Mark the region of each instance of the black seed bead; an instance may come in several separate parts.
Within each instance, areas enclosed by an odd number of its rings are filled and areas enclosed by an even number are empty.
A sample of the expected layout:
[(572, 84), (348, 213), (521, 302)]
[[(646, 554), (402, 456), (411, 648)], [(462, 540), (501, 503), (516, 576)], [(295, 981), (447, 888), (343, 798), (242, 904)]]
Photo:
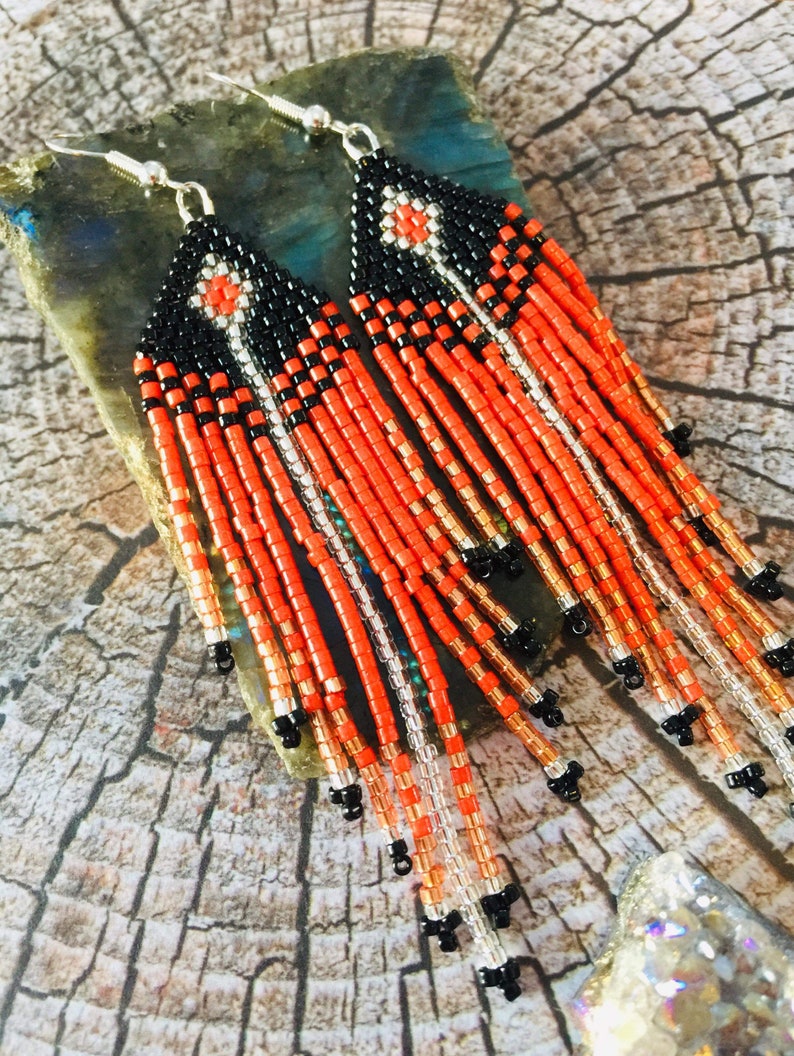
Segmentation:
[(287, 416), (286, 421), (287, 426), (291, 429), (295, 428), (299, 425), (306, 423), (308, 420), (306, 413), (303, 409), (299, 409)]
[(196, 422), (199, 428), (200, 428), (217, 420), (216, 412), (208, 411), (196, 415)]
[(630, 655), (612, 663), (613, 671), (623, 678), (624, 686), (628, 689), (635, 690), (641, 688), (644, 683), (645, 679), (639, 664), (634, 656)]
[(286, 387), (277, 393), (277, 397), (280, 403), (284, 404), (289, 401), (297, 398), (297, 394), (294, 388), (290, 387)]
[(300, 370), (291, 375), (291, 380), (294, 386), (299, 386), (311, 380), (308, 371), (304, 370)]
[(162, 401), (156, 397), (150, 397), (141, 401), (141, 409), (144, 414), (154, 408), (163, 406)]
[(176, 405), (173, 409), (175, 414), (180, 415), (180, 414), (191, 413), (192, 409), (191, 404), (187, 401), (183, 401)]
[(233, 425), (240, 425), (240, 416), (236, 413), (231, 412), (229, 413), (221, 414), (218, 419), (221, 428), (225, 429)]
[(677, 736), (679, 745), (684, 746), (692, 745), (694, 738), (691, 727), (700, 715), (700, 711), (694, 704), (688, 704), (678, 713), (667, 718), (660, 723), (661, 729), (670, 736)]
[(321, 404), (321, 400), (320, 396), (314, 393), (304, 398), (303, 403), (304, 410), (308, 412)]
[(339, 356), (328, 363), (327, 366), (328, 371), (332, 374), (337, 372), (345, 367), (344, 361)]
[(330, 389), (335, 388), (335, 383), (331, 377), (326, 376), (319, 379), (316, 383), (316, 388), (318, 393), (322, 393)]
[(208, 646), (208, 652), (210, 657), (216, 665), (218, 673), (226, 675), (234, 668), (235, 664), (231, 649), (231, 644), (227, 641), (221, 641)]
[(767, 785), (762, 779), (765, 772), (762, 764), (753, 762), (741, 769), (725, 775), (725, 780), (729, 788), (733, 789), (740, 788), (747, 788), (750, 793), (757, 798), (761, 798), (767, 793)]
[(318, 366), (322, 365), (322, 357), (317, 353), (312, 353), (305, 357), (304, 363), (308, 371)]
[(250, 427), (249, 430), (249, 435), (252, 440), (268, 435), (268, 429), (267, 424), (261, 423)]
[(535, 270), (539, 265), (543, 263), (543, 258), (536, 253), (534, 253), (524, 261), (524, 265), (530, 273)]
[[(781, 675), (788, 678), (794, 676), (794, 638), (790, 638), (783, 645), (766, 651), (763, 655), (766, 662)], [(789, 740), (794, 742), (794, 736), (790, 736), (793, 727), (786, 731), (786, 736)]]
[(750, 579), (745, 586), (745, 591), (756, 597), (769, 601), (777, 600), (783, 596), (783, 586), (776, 580), (782, 571), (782, 567), (774, 561), (767, 561), (763, 570), (758, 574)]
[(547, 780), (547, 787), (566, 802), (578, 802), (581, 798), (581, 794), (578, 788), (578, 782), (584, 773), (583, 767), (575, 760), (570, 760), (565, 773), (558, 778)]
[(147, 370), (137, 375), (138, 384), (141, 384), (158, 381), (158, 377), (155, 371)]
[(330, 789), (330, 798), (331, 802), (342, 806), (342, 815), (345, 820), (350, 821), (354, 821), (361, 817), (363, 812), (362, 801), (362, 793), (359, 785), (355, 784), (343, 787), (341, 790)]

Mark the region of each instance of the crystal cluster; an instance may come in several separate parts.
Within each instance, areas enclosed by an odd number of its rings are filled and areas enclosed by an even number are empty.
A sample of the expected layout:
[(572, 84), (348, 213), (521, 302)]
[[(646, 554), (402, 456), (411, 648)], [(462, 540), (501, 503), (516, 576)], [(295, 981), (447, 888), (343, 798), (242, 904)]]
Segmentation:
[(575, 1003), (584, 1036), (581, 1056), (794, 1056), (794, 943), (771, 926), (734, 893), (699, 868), (688, 865), (679, 853), (667, 853), (640, 866), (634, 873), (621, 900), (618, 921), (608, 946)]

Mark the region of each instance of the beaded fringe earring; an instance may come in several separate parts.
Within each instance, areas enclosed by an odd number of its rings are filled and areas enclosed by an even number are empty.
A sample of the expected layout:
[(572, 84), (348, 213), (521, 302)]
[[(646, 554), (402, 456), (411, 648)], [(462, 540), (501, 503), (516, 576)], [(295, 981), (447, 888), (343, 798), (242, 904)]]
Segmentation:
[[(780, 598), (779, 565), (759, 560), (720, 509), (720, 502), (685, 464), (691, 427), (674, 425), (571, 258), (519, 206), (465, 189), (445, 178), (428, 175), (384, 152), (370, 127), (336, 121), (321, 106), (302, 107), (213, 76), (265, 100), (275, 114), (314, 133), (336, 132), (355, 167), (352, 219), (351, 305), (368, 335), (373, 358), (425, 442), (428, 455), (446, 475), (484, 543), (497, 556), (526, 549), (575, 633), (587, 633), (592, 620), (604, 639), (613, 668), (630, 690), (648, 683), (656, 699), (661, 729), (684, 745), (693, 743), (693, 724), (700, 722), (724, 763), (727, 786), (764, 796), (763, 765), (749, 761), (714, 701), (705, 692), (672, 630), (673, 625), (700, 655), (772, 754), (787, 786), (794, 792), (794, 700), (779, 679), (794, 674), (794, 644), (756, 602)], [(323, 312), (329, 331), (342, 346), (342, 381), (370, 408), (386, 440), (380, 466), (388, 472), (385, 447), (415, 477), (423, 472), (387, 412), (380, 413), (377, 384), (367, 375), (341, 317), (330, 307)], [(722, 553), (747, 577), (744, 593), (730, 579)], [(411, 491), (401, 494), (409, 511), (418, 497)], [(370, 484), (378, 492), (382, 476), (373, 475)], [(509, 536), (500, 531), (499, 516), (510, 528)]]
[[(545, 769), (549, 788), (567, 801), (578, 801), (582, 766), (560, 754), (522, 713), (522, 705), (551, 727), (563, 721), (555, 692), (541, 691), (507, 649), (524, 656), (538, 653), (529, 621), (515, 618), (473, 573), (486, 571), (489, 552), (471, 540), (355, 355), (356, 343), (336, 306), (217, 223), (208, 193), (198, 184), (173, 181), (159, 162), (139, 163), (121, 154), (74, 151), (50, 143), (55, 151), (99, 157), (143, 185), (172, 188), (186, 229), (135, 356), (134, 369), (169, 501), (168, 511), (189, 575), (189, 588), (215, 664), (225, 674), (234, 664), (195, 509), (199, 500), (214, 549), (221, 556), (265, 674), (275, 717), (272, 727), (286, 749), (297, 747), (307, 726), (330, 778), (331, 797), (349, 821), (362, 814), (361, 778), (397, 874), (420, 873), (424, 931), (448, 951), (458, 947), (455, 929), (464, 921), (482, 960), (480, 979), (512, 1000), (518, 995), (518, 963), (507, 957), (495, 932), (509, 925), (511, 904), (520, 896), (493, 852), (446, 679), (424, 621), (431, 627), (510, 728)], [(376, 728), (377, 752), (365, 740), (347, 703), (346, 688), (294, 556), (296, 544), (319, 575), (345, 637)], [(412, 679), (390, 628), (398, 627), (417, 667), (427, 708), (448, 759), (443, 771)], [(376, 576), (393, 614), (391, 620), (378, 607), (366, 579), (368, 569)], [(412, 834), (413, 856), (403, 836), (400, 810)], [(196, 196), (204, 214), (194, 219), (186, 202)], [(400, 744), (395, 701), (409, 750)]]

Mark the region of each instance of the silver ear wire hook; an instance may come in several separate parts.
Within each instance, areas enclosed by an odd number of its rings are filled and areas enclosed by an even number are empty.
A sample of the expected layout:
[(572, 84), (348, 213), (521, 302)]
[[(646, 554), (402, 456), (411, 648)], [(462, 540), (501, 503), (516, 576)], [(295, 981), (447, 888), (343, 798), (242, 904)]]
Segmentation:
[(172, 180), (163, 164), (153, 160), (141, 162), (115, 150), (104, 152), (64, 146), (59, 140), (70, 138), (69, 133), (55, 133), (52, 139), (44, 142), (52, 152), (79, 157), (90, 157), (102, 159), (115, 171), (147, 189), (158, 186), (165, 187), (176, 192), (176, 203), (180, 217), (186, 225), (195, 219), (187, 204), (189, 197), (194, 194), (199, 198), (203, 215), (214, 215), (215, 211), (213, 202), (205, 188), (197, 182), (191, 181), (184, 182)]
[[(208, 76), (217, 81), (263, 100), (274, 114), (291, 123), (302, 127), (309, 135), (314, 136), (330, 131), (341, 136), (343, 148), (350, 158), (355, 162), (379, 149), (380, 143), (373, 130), (363, 123), (345, 123), (332, 118), (331, 114), (325, 108), (318, 104), (303, 107), (279, 96), (264, 94), (256, 89), (239, 83), (224, 75), (208, 71)], [(364, 141), (365, 146), (359, 146), (360, 141)]]

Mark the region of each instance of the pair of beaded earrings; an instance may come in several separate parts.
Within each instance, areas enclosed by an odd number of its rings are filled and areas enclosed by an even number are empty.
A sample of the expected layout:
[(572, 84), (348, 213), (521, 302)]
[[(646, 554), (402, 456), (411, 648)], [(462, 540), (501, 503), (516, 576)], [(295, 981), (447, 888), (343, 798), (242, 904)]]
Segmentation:
[[(225, 674), (235, 665), (207, 555), (208, 545), (221, 556), (266, 677), (277, 735), (289, 750), (308, 728), (329, 776), (332, 799), (349, 821), (362, 816), (361, 779), (397, 874), (419, 873), (424, 931), (448, 951), (457, 948), (456, 927), (465, 921), (481, 960), (480, 979), (515, 999), (519, 969), (497, 938), (519, 893), (494, 856), (439, 652), (441, 643), (546, 773), (548, 788), (568, 802), (579, 800), (580, 763), (562, 758), (531, 717), (552, 728), (563, 722), (556, 692), (538, 689), (521, 660), (538, 652), (531, 625), (500, 602), (486, 583), (492, 570), (517, 576), (525, 550), (576, 636), (600, 631), (614, 670), (631, 690), (648, 683), (657, 700), (661, 730), (688, 746), (699, 723), (725, 763), (727, 786), (764, 795), (763, 766), (748, 760), (714, 701), (705, 692), (670, 626), (675, 624), (748, 718), (794, 792), (794, 701), (779, 679), (794, 673), (794, 640), (783, 635), (757, 602), (779, 598), (778, 565), (759, 560), (720, 511), (717, 499), (687, 466), (689, 426), (673, 424), (568, 254), (517, 206), (421, 172), (383, 151), (371, 129), (263, 94), (272, 111), (312, 132), (335, 131), (354, 166), (351, 301), (381, 374), (376, 382), (358, 354), (359, 343), (336, 306), (217, 222), (208, 192), (198, 183), (173, 181), (161, 164), (49, 145), (62, 153), (93, 154), (145, 186), (171, 187), (186, 228), (133, 363), (169, 501), (168, 512), (189, 573), (189, 590), (216, 665)], [(317, 572), (341, 626), (374, 723), (378, 750), (363, 737), (296, 556), (298, 549)], [(415, 429), (413, 440), (378, 387), (386, 380)], [(748, 578), (743, 593), (728, 575), (720, 551)]]

